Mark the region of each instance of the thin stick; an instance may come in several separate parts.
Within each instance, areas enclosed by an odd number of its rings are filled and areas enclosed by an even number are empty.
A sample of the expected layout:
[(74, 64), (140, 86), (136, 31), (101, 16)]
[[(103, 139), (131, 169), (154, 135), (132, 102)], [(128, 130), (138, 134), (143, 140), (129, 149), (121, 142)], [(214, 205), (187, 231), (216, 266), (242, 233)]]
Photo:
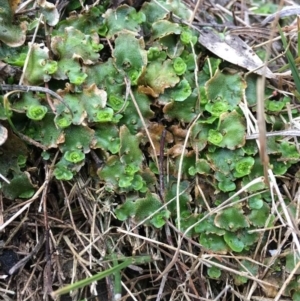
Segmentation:
[(155, 157), (154, 159), (157, 167), (159, 170), (159, 162), (158, 162), (156, 150), (154, 144), (152, 140), (149, 132), (144, 119), (138, 105), (136, 100), (134, 96), (130, 85), (130, 81), (125, 77), (124, 79), (126, 86), (127, 87), (128, 87), (131, 98), (139, 116), (143, 125), (148, 138), (151, 146), (153, 150), (154, 156)]
[[(234, 274), (242, 276), (255, 281), (264, 285), (275, 286), (265, 281), (259, 279), (247, 274), (247, 272), (241, 272), (218, 263), (205, 258), (204, 257), (204, 256), (199, 257), (198, 255), (182, 250), (179, 250), (179, 253), (186, 255), (195, 259), (197, 259), (203, 263), (207, 266), (215, 266), (223, 270), (228, 271)], [(172, 250), (177, 251), (177, 248), (174, 247), (169, 245), (140, 235), (129, 232), (118, 227), (117, 232), (118, 232), (126, 234), (152, 243), (156, 245), (160, 245), (164, 247)], [(207, 256), (211, 256), (209, 253)]]
[(44, 87), (36, 86), (32, 86), (16, 85), (0, 84), (0, 89), (4, 90), (5, 91), (13, 91), (13, 90), (29, 92), (28, 91), (40, 92), (49, 94), (57, 99), (67, 107), (72, 116), (73, 116), (73, 114), (71, 109), (69, 106), (63, 99), (60, 95), (49, 89)]
[(24, 64), (21, 77), (19, 81), (19, 85), (22, 85), (25, 75), (25, 72), (27, 68), (29, 61), (32, 50), (34, 43), (39, 27), (40, 24), (42, 20), (43, 16), (43, 14), (41, 14), (38, 20), (37, 26), (36, 27), (32, 38), (32, 42), (30, 44), (29, 42), (29, 47), (28, 51)]
[(190, 18), (188, 22), (190, 25), (191, 25), (194, 20), (196, 14), (199, 8), (203, 1), (204, 0), (197, 0), (197, 2)]
[(271, 169), (268, 170), (271, 181), (274, 185), (274, 189), (277, 195), (281, 206), (288, 225), (292, 231), (293, 241), (295, 244), (297, 248), (298, 253), (300, 256), (300, 243), (296, 233), (297, 232), (294, 228), (293, 221), (292, 223), (291, 217), (289, 213), (285, 203), (283, 199), (278, 186), (274, 175)]
[[(263, 167), (265, 180), (265, 184), (269, 187), (270, 183), (269, 184), (268, 173), (269, 161), (269, 157), (267, 153), (266, 138), (266, 125), (264, 111), (264, 100), (265, 80), (265, 76), (259, 76), (257, 80), (256, 92), (257, 96), (257, 119), (259, 132), (258, 135), (259, 153), (261, 162)], [(266, 64), (264, 67), (264, 75), (266, 71)]]
[(159, 192), (160, 196), (162, 199), (163, 202), (164, 200), (164, 189), (165, 191), (164, 182), (164, 152), (166, 133), (166, 129), (164, 128), (162, 132), (161, 138), (160, 141), (160, 148), (159, 167), (159, 186), (160, 184)]
[(0, 232), (4, 230), (6, 226), (7, 226), (14, 220), (22, 213), (27, 209), (28, 209), (34, 200), (38, 198), (41, 192), (42, 192), (46, 185), (46, 180), (43, 184), (34, 195), (31, 199), (26, 202), (27, 204), (24, 206), (10, 218), (4, 223), (1, 225), (0, 226)]
[[(292, 136), (299, 137), (300, 135), (300, 130), (294, 129), (290, 129), (292, 130), (284, 130), (280, 131), (268, 132), (265, 133), (266, 137), (279, 136)], [(246, 137), (247, 140), (253, 139), (257, 139), (259, 137), (259, 133), (256, 133), (248, 135)]]
[(299, 261), (292, 271), (289, 276), (285, 281), (278, 292), (275, 298), (274, 297), (274, 301), (278, 301), (281, 296), (289, 283), (290, 283), (292, 279), (295, 275), (295, 274), (299, 268), (300, 266), (300, 261)]
[(37, 254), (41, 247), (44, 241), (44, 235), (42, 235), (39, 241), (32, 251), (25, 257), (15, 264), (9, 271), (9, 275), (12, 275), (21, 268), (36, 254)]

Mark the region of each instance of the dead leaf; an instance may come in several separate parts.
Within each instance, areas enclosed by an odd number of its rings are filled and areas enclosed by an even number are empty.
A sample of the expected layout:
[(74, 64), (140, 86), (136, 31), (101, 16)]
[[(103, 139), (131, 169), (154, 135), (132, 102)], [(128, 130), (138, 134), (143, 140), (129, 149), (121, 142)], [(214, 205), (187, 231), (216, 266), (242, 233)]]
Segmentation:
[(7, 139), (8, 135), (8, 132), (6, 128), (1, 125), (0, 126), (0, 145), (4, 144)]
[[(260, 58), (256, 54), (244, 41), (237, 36), (233, 36), (227, 33), (223, 39), (218, 32), (212, 29), (208, 28), (202, 28), (204, 29), (199, 29), (200, 33), (199, 42), (206, 48), (214, 54), (222, 59), (240, 67), (244, 68), (257, 74), (262, 75), (265, 69), (263, 68), (256, 70), (258, 68), (264, 66), (264, 64)], [(277, 78), (268, 67), (265, 71), (265, 76), (268, 78)]]
[(21, 1), (22, 0), (9, 0), (9, 5), (11, 8), (13, 12), (13, 14), (16, 10)]
[[(160, 143), (163, 131), (165, 129), (164, 125), (156, 123), (151, 123), (148, 129), (152, 141), (155, 147), (156, 153), (159, 154), (160, 154), (160, 150), (161, 146)], [(171, 133), (168, 131), (166, 131), (165, 140), (164, 144), (172, 143), (173, 142), (173, 138)], [(149, 150), (151, 153), (151, 148)]]

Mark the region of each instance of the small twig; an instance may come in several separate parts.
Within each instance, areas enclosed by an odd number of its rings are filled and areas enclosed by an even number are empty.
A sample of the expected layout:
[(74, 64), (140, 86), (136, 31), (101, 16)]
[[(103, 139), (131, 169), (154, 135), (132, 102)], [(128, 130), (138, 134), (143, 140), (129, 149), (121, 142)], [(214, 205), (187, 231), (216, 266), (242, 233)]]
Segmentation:
[(29, 42), (29, 47), (26, 58), (24, 64), (21, 77), (19, 81), (19, 85), (22, 85), (25, 75), (25, 72), (27, 68), (29, 61), (30, 57), (33, 47), (36, 36), (38, 32), (39, 26), (42, 20), (43, 16), (43, 14), (42, 13), (39, 17), (38, 22), (36, 27), (32, 38), (32, 42), (30, 44)]
[(287, 225), (288, 223), (289, 228), (293, 230), (292, 233), (293, 241), (296, 246), (298, 254), (300, 254), (300, 245), (299, 238), (297, 235), (297, 231), (295, 231), (294, 227), (290, 214), (284, 201), (279, 188), (276, 181), (275, 177), (271, 169), (268, 169), (269, 176), (272, 183), (273, 184), (272, 187), (275, 191), (278, 197), (280, 205), (281, 205), (283, 213), (286, 219)]
[(283, 284), (277, 294), (274, 299), (274, 301), (278, 301), (284, 292), (286, 288), (289, 284), (293, 278), (293, 276), (294, 278), (296, 273), (296, 275), (298, 274), (297, 271), (298, 270), (300, 266), (300, 262), (299, 261), (292, 271)]
[(227, 292), (233, 288), (229, 285), (226, 285), (224, 289), (219, 293), (213, 301), (218, 301), (224, 294), (225, 296)]
[[(255, 142), (258, 144), (259, 150), (259, 154), (264, 173), (264, 178), (265, 184), (269, 187), (270, 185), (268, 176), (269, 156), (267, 152), (266, 139), (266, 124), (264, 112), (264, 104), (265, 104), (264, 100), (265, 78), (264, 74), (263, 76), (259, 76), (257, 79), (256, 89), (257, 103), (257, 120), (259, 132), (258, 135), (258, 141)], [(266, 63), (263, 68), (263, 75), (264, 73), (265, 75), (267, 66), (266, 67)], [(270, 53), (270, 49), (269, 52), (266, 53)], [(266, 61), (267, 63), (267, 58)]]
[(188, 20), (189, 25), (190, 23), (191, 25), (194, 20), (196, 13), (197, 13), (200, 6), (201, 4), (202, 6), (203, 0), (198, 0), (192, 12), (192, 16), (191, 14), (189, 21)]
[[(179, 252), (177, 248), (161, 242), (156, 240), (151, 239), (147, 237), (137, 234), (132, 233), (128, 231), (124, 230), (120, 228), (117, 228), (117, 232), (121, 233), (141, 239), (149, 242), (155, 245), (158, 245), (174, 251), (177, 251), (182, 254), (186, 255), (191, 258), (197, 259), (198, 260), (207, 266), (215, 266), (225, 271), (231, 272), (235, 275), (239, 275), (255, 281), (264, 285), (267, 285), (272, 286), (272, 284), (271, 284), (266, 281), (258, 279), (258, 278), (248, 274), (249, 273), (242, 272), (223, 265), (211, 260), (205, 258), (205, 256), (200, 257), (197, 255), (180, 249)], [(211, 257), (211, 254), (206, 255)]]
[(262, 26), (264, 26), (273, 21), (276, 19), (278, 20), (279, 19), (284, 17), (289, 16), (300, 14), (300, 6), (295, 6), (291, 7), (283, 7), (282, 10), (276, 12), (266, 17), (261, 23)]
[(21, 292), (20, 291), (21, 296), (23, 296), (28, 288), (28, 286), (30, 286), (32, 279), (34, 276), (35, 274), (36, 276), (36, 271), (38, 267), (42, 257), (42, 255), (38, 257), (34, 264), (34, 266), (31, 272), (29, 277), (28, 277), (26, 282)]
[(169, 274), (165, 274), (162, 278), (162, 282), (161, 280), (159, 291), (158, 290), (156, 301), (162, 300), (161, 299), (161, 298), (163, 294), (165, 286), (167, 279), (167, 275)]
[[(295, 136), (299, 137), (300, 135), (300, 130), (295, 130), (291, 129), (293, 130), (284, 130), (280, 131), (268, 132), (266, 133), (266, 137), (279, 136)], [(257, 139), (259, 137), (259, 133), (256, 133), (248, 135), (246, 137), (247, 140), (253, 139)]]
[[(176, 195), (176, 212), (178, 223), (177, 221), (177, 226), (179, 230), (178, 235), (178, 244), (177, 249), (172, 260), (161, 274), (155, 281), (157, 281), (162, 278), (164, 274), (168, 272), (176, 262), (179, 252), (183, 238), (181, 235), (180, 231), (181, 227), (181, 223), (180, 218), (181, 218), (180, 203), (180, 198), (179, 200), (180, 192), (180, 186), (182, 174), (182, 170), (184, 155), (184, 150), (181, 154), (179, 161), (178, 174), (177, 174)], [(203, 113), (199, 113), (193, 121), (188, 129), (185, 140), (184, 139), (183, 150), (187, 149), (187, 145), (191, 130), (201, 115)]]
[(48, 148), (40, 143), (29, 137), (19, 132), (16, 132), (16, 133), (21, 139), (30, 144), (42, 149), (42, 150), (47, 151)]
[[(7, 220), (4, 224), (0, 225), (0, 232), (4, 230), (6, 226), (7, 226), (23, 212), (30, 207), (30, 206), (34, 200), (38, 198), (38, 197), (45, 187), (47, 183), (46, 184), (46, 180), (43, 184), (34, 195), (30, 200), (26, 201), (26, 205), (25, 205), (11, 217)], [(19, 205), (22, 206), (23, 204)]]
[[(143, 220), (136, 225), (131, 229), (129, 230), (132, 232), (138, 228), (142, 225), (148, 220), (149, 220), (156, 214), (161, 210), (165, 208), (170, 204), (176, 199), (176, 196), (174, 197), (164, 204), (159, 208), (152, 213)], [(125, 234), (118, 239), (118, 242), (122, 241), (125, 236)], [(188, 188), (185, 188), (180, 194), (180, 195), (184, 193), (185, 193)]]
[(161, 138), (160, 141), (160, 150), (159, 167), (159, 185), (160, 183), (159, 193), (162, 200), (163, 202), (164, 190), (165, 190), (164, 185), (164, 152), (166, 133), (166, 129), (164, 128), (162, 132)]
[(4, 176), (0, 173), (0, 178), (6, 182), (6, 183), (10, 184), (10, 181)]
[[(178, 245), (175, 253), (172, 260), (158, 278), (157, 278), (153, 281), (157, 281), (162, 278), (162, 277), (165, 273), (169, 271), (176, 262), (178, 256), (181, 251), (181, 249), (180, 249), (183, 238), (186, 238), (187, 233), (192, 230), (195, 226), (199, 224), (203, 221), (208, 217), (215, 213), (219, 212), (219, 211), (228, 207), (232, 206), (231, 200), (253, 185), (258, 184), (256, 183), (261, 183), (263, 179), (263, 177), (258, 177), (250, 182), (224, 202), (221, 204), (223, 205), (216, 208), (209, 212), (205, 215), (199, 220), (186, 229), (183, 235), (178, 233)], [(177, 217), (180, 218), (180, 215)], [(238, 202), (234, 203), (237, 204)]]
[(44, 87), (34, 86), (15, 85), (2, 84), (0, 84), (0, 89), (1, 89), (5, 91), (11, 91), (15, 90), (28, 92), (29, 91), (40, 92), (49, 94), (57, 99), (67, 107), (73, 117), (73, 115), (72, 111), (68, 104), (64, 101), (62, 97), (53, 91), (49, 89)]
[(32, 251), (26, 256), (22, 259), (9, 270), (9, 275), (12, 275), (26, 264), (33, 256), (37, 254), (41, 247), (44, 241), (44, 235), (42, 235), (39, 241)]
[(103, 160), (100, 159), (97, 155), (95, 151), (91, 149), (90, 153), (92, 158), (93, 158), (94, 162), (95, 160), (96, 166), (97, 168), (101, 168), (104, 164)]
[[(49, 234), (50, 230), (48, 218), (47, 205), (47, 201), (48, 185), (43, 192), (42, 198), (43, 206), (45, 234), (45, 256), (46, 264), (44, 270), (44, 294), (50, 294), (52, 291), (51, 264), (50, 247), (50, 238)], [(49, 172), (48, 167), (45, 163), (45, 169), (48, 180), (51, 176), (51, 168)]]
[(147, 136), (149, 140), (151, 146), (153, 150), (154, 158), (157, 168), (159, 168), (159, 164), (158, 161), (155, 147), (148, 129), (145, 122), (144, 118), (141, 112), (136, 100), (131, 88), (131, 84), (129, 79), (125, 77), (124, 79), (126, 86), (129, 90), (129, 94), (135, 107), (143, 125)]

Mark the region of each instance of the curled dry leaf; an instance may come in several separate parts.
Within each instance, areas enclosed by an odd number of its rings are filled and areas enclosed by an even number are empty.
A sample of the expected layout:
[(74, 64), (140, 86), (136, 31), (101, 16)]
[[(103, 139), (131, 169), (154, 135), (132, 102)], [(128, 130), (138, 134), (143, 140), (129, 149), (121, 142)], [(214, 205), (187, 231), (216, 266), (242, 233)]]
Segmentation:
[(233, 36), (229, 34), (225, 35), (225, 37), (221, 37), (219, 33), (212, 29), (206, 28), (200, 30), (199, 42), (210, 51), (220, 58), (233, 64), (246, 69), (260, 75), (264, 73), (267, 78), (274, 78), (276, 77), (269, 68), (262, 68), (264, 64), (261, 59), (257, 56), (250, 46), (247, 45), (243, 40), (236, 36)]
[(7, 139), (8, 135), (8, 131), (7, 130), (4, 126), (0, 125), (0, 145), (4, 144)]
[(38, 1), (37, 1), (39, 6), (42, 8), (42, 12), (45, 17), (47, 24), (51, 26), (55, 26), (59, 21), (59, 14), (57, 9), (55, 5), (54, 4), (44, 0), (40, 0)]
[(9, 0), (9, 4), (13, 12), (15, 12), (17, 8), (21, 1), (22, 0)]

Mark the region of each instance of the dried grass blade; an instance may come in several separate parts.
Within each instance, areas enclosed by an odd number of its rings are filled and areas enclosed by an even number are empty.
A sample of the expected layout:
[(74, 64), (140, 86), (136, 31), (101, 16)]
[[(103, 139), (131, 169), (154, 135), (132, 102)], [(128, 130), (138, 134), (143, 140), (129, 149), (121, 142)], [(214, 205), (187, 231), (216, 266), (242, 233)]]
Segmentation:
[[(286, 48), (286, 55), (292, 74), (296, 87), (297, 90), (300, 94), (300, 78), (297, 67), (294, 60), (293, 56), (290, 50), (289, 51), (289, 46), (287, 42), (287, 40), (282, 30), (279, 25), (279, 30), (284, 48)], [(298, 35), (298, 40), (299, 38), (299, 33)]]

